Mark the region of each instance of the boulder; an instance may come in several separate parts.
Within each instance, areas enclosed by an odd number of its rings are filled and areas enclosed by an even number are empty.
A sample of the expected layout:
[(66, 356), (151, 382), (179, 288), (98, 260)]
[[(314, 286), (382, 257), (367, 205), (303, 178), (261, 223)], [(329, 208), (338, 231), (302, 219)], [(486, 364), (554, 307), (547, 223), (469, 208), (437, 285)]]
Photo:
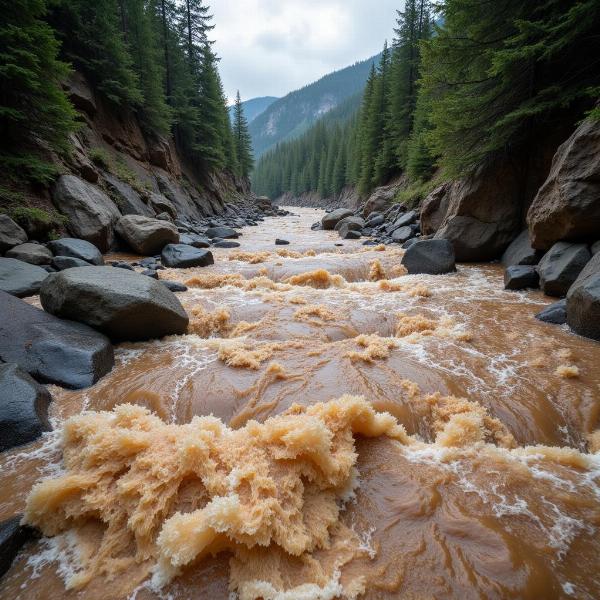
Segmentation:
[(540, 189), (529, 209), (527, 217), (533, 247), (541, 249), (549, 249), (558, 240), (575, 241), (591, 241), (597, 238), (600, 227), (600, 122), (589, 120), (582, 123), (568, 140), (559, 147), (553, 159), (551, 170), (546, 181)]
[(162, 194), (154, 192), (150, 192), (148, 195), (148, 205), (154, 212), (159, 219), (159, 215), (167, 215), (160, 220), (167, 220), (174, 219), (177, 215), (177, 210), (170, 200)]
[(84, 323), (104, 333), (113, 340), (120, 341), (126, 340), (133, 341), (157, 338), (172, 334), (181, 334), (185, 332), (189, 321), (187, 314), (173, 293), (156, 281), (135, 272), (107, 267), (87, 267), (70, 269), (49, 276), (40, 291), (42, 305), (46, 311), (56, 316)]
[(0, 254), (11, 248), (27, 242), (27, 235), (25, 231), (6, 214), (0, 214)]
[(537, 265), (544, 253), (531, 247), (528, 230), (524, 230), (510, 245), (504, 253), (502, 257), (502, 264), (507, 267), (515, 265)]
[(9, 570), (12, 563), (25, 543), (26, 543), (35, 537), (35, 533), (33, 529), (25, 526), (21, 526), (22, 515), (18, 515), (0, 523), (0, 578)]
[(340, 236), (344, 239), (356, 240), (361, 238), (362, 236), (361, 232), (356, 230), (350, 230), (348, 231), (343, 231), (345, 232), (340, 231)]
[(598, 242), (593, 243), (591, 247), (591, 251), (592, 255), (595, 255), (600, 252), (600, 241), (596, 241)]
[(402, 259), (402, 263), (407, 269), (409, 274), (444, 274), (456, 271), (454, 250), (452, 245), (449, 241), (435, 239), (433, 240), (420, 240), (411, 245), (406, 251)]
[(51, 429), (48, 419), (48, 406), (51, 400), (50, 394), (46, 388), (38, 383), (27, 373), (23, 371), (15, 364), (7, 364), (1, 363), (0, 371), (0, 452), (34, 441), (41, 436), (43, 431), (47, 431)]
[(78, 267), (83, 267), (94, 266), (89, 263), (83, 260), (74, 257), (66, 256), (56, 256), (52, 259), (51, 266), (57, 271), (62, 271), (66, 269)]
[(512, 265), (505, 270), (504, 277), (504, 287), (508, 290), (518, 290), (530, 288), (539, 288), (539, 275), (535, 266), (527, 265)]
[(597, 253), (588, 263), (570, 289), (567, 296), (567, 323), (576, 333), (600, 341), (600, 253)]
[(377, 227), (381, 225), (385, 222), (385, 218), (383, 214), (379, 213), (371, 213), (366, 223), (366, 227), (373, 228)]
[(95, 115), (97, 108), (93, 92), (86, 79), (82, 73), (73, 70), (65, 84), (66, 90), (70, 101), (77, 109), (86, 113), (91, 116)]
[(102, 255), (96, 246), (88, 241), (72, 238), (62, 238), (48, 243), (47, 247), (52, 251), (55, 256), (71, 257), (79, 259), (93, 265), (104, 265), (104, 260)]
[(223, 226), (216, 226), (208, 228), (205, 232), (206, 237), (211, 239), (215, 238), (228, 239), (234, 239), (239, 237), (239, 233), (235, 230), (229, 227)]
[(219, 240), (214, 243), (213, 246), (219, 248), (235, 248), (240, 247), (240, 243), (230, 240)]
[(445, 183), (437, 188), (426, 197), (423, 202), (421, 208), (420, 217), (421, 233), (424, 235), (432, 235), (436, 233), (444, 220), (448, 208), (449, 194), (451, 183)]
[(452, 182), (447, 188), (447, 197), (440, 199), (440, 204), (447, 203), (448, 207), (443, 222), (435, 235), (435, 239), (447, 239), (454, 245), (456, 260), (469, 262), (488, 261), (499, 258), (521, 230), (521, 177), (517, 169), (506, 163), (499, 162), (486, 168), (482, 167), (466, 178)]
[(160, 282), (164, 285), (171, 291), (175, 293), (176, 292), (184, 292), (188, 290), (188, 287), (181, 283), (173, 281), (165, 280), (160, 280)]
[(278, 239), (275, 239), (275, 245), (288, 245), (291, 243), (287, 240), (283, 239), (276, 238)]
[(347, 217), (352, 216), (353, 212), (352, 210), (344, 208), (339, 208), (327, 214), (322, 218), (321, 223), (323, 230), (333, 230), (338, 223), (338, 222)]
[(412, 238), (403, 243), (401, 247), (406, 250), (407, 249), (411, 247), (412, 245), (418, 241), (419, 241), (419, 238), (415, 238)]
[(108, 173), (104, 173), (104, 177), (111, 196), (115, 201), (122, 215), (141, 215), (149, 217), (153, 217), (155, 213), (142, 199), (139, 193), (128, 184), (123, 182), (116, 177)]
[(76, 237), (90, 242), (103, 252), (108, 251), (113, 243), (114, 235), (114, 227), (121, 215), (115, 203), (102, 191), (97, 187), (72, 175), (62, 175), (53, 188), (52, 194), (54, 203), (59, 210), (68, 217), (68, 230)]
[(393, 231), (392, 236), (392, 240), (394, 243), (398, 243), (402, 244), (407, 241), (415, 235), (413, 229), (409, 226), (403, 226)]
[(573, 244), (566, 242), (558, 242), (547, 252), (539, 264), (538, 269), (540, 276), (540, 287), (548, 296), (564, 297), (592, 256), (587, 246), (583, 244)]
[(41, 267), (34, 265), (12, 258), (0, 258), (0, 291), (6, 292), (20, 298), (35, 295), (39, 292), (42, 283), (48, 275), (47, 271)]
[(116, 231), (137, 254), (146, 255), (153, 255), (159, 252), (168, 244), (179, 242), (179, 234), (176, 227), (172, 223), (140, 215), (127, 215), (120, 218), (116, 226)]
[(338, 233), (342, 239), (348, 239), (347, 234), (352, 231), (357, 232), (361, 232), (365, 224), (363, 219), (359, 217), (351, 216), (343, 219), (336, 224), (335, 229)]
[(165, 267), (176, 268), (204, 267), (214, 264), (214, 259), (212, 254), (209, 250), (196, 248), (182, 244), (169, 244), (163, 250), (161, 256), (162, 262)]
[(162, 212), (156, 215), (156, 219), (166, 221), (172, 221), (172, 218), (170, 214), (166, 212)]
[(566, 314), (567, 302), (566, 298), (561, 300), (550, 305), (535, 315), (536, 319), (540, 320), (540, 321), (553, 324), (562, 325), (567, 322), (567, 312)]
[(8, 258), (13, 258), (34, 265), (41, 265), (48, 264), (51, 262), (53, 255), (51, 251), (41, 244), (31, 243), (25, 243), (14, 247), (7, 251), (4, 255)]
[(59, 319), (25, 302), (7, 294), (0, 292), (0, 314), (7, 317), (0, 320), (0, 360), (16, 364), (37, 380), (77, 389), (91, 386), (112, 369), (114, 362), (113, 349), (107, 337), (82, 324)]
[(397, 183), (377, 188), (373, 191), (371, 195), (365, 203), (363, 210), (363, 216), (367, 217), (374, 212), (384, 212), (389, 206), (396, 194), (400, 186)]
[(179, 243), (192, 246), (198, 248), (206, 248), (210, 247), (211, 243), (209, 239), (200, 235), (192, 233), (188, 233), (179, 235)]
[(413, 209), (401, 215), (397, 218), (393, 224), (393, 229), (399, 229), (397, 228), (408, 226), (416, 222), (418, 217), (417, 213)]

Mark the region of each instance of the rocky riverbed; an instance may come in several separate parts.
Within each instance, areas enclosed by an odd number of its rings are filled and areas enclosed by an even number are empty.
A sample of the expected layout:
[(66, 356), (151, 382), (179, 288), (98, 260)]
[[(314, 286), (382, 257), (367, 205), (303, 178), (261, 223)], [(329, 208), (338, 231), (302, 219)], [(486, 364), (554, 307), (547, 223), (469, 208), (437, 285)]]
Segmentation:
[[(485, 598), (597, 598), (600, 592), (597, 570), (600, 518), (600, 345), (561, 326), (547, 324), (534, 317), (553, 302), (539, 290), (505, 290), (502, 264), (447, 264), (443, 274), (416, 273), (400, 244), (364, 246), (362, 240), (342, 239), (336, 230), (310, 231), (324, 211), (293, 208), (294, 216), (272, 217), (241, 229), (235, 249), (211, 245), (212, 264), (165, 268), (166, 257), (144, 261), (126, 252), (102, 257), (105, 262), (134, 266), (138, 276), (165, 289), (162, 280), (181, 285), (175, 296), (188, 321), (184, 332), (144, 341), (122, 341), (112, 328), (90, 318), (93, 306), (70, 315), (87, 334), (111, 341), (115, 366), (86, 385), (53, 380), (46, 388), (53, 400), (38, 397), (48, 417), (40, 440), (1, 454), (0, 516), (3, 540), (27, 541), (1, 582), (0, 598), (223, 598), (395, 598), (402, 597)], [(66, 303), (71, 311), (86, 300), (82, 290), (99, 295), (94, 282), (64, 283), (64, 290), (78, 289), (82, 299)], [(31, 310), (43, 303), (57, 313), (60, 300), (43, 294), (26, 300)], [(98, 269), (134, 275), (126, 268), (93, 267), (61, 271), (52, 278)], [(43, 537), (33, 540), (14, 518), (21, 514)], [(137, 322), (134, 311), (125, 325), (149, 332), (155, 324)], [(32, 393), (43, 394), (31, 378)]]

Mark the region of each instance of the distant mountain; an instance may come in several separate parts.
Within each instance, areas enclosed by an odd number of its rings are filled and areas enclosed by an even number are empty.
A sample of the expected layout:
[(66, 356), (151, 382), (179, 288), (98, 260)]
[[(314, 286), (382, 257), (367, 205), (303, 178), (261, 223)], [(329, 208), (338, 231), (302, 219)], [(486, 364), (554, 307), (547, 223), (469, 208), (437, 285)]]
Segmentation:
[(293, 92), (271, 104), (264, 112), (254, 119), (250, 125), (250, 131), (253, 143), (254, 155), (258, 158), (277, 143), (295, 138), (302, 134), (321, 117), (351, 97), (363, 91), (372, 64), (379, 62), (380, 54), (371, 58), (325, 76), (318, 81)]
[[(275, 97), (268, 96), (262, 97), (254, 98), (241, 103), (248, 123), (250, 123), (271, 106), (279, 98)], [(234, 107), (233, 105), (229, 107), (230, 117), (233, 118), (234, 111)]]

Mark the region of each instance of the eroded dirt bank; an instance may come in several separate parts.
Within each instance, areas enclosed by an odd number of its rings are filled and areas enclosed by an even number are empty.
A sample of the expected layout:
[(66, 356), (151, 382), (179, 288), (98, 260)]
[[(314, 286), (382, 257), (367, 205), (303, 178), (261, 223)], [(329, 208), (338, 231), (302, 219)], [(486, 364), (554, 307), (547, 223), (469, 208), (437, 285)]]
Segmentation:
[[(76, 392), (53, 388), (53, 431), (39, 444), (1, 456), (0, 519), (26, 510), (27, 519), (50, 536), (29, 545), (2, 580), (0, 598), (156, 599), (221, 598), (309, 599), (360, 598), (597, 598), (600, 594), (600, 453), (600, 345), (532, 318), (549, 301), (538, 292), (504, 292), (501, 268), (460, 266), (457, 275), (403, 276), (399, 248), (370, 248), (348, 240), (340, 248), (337, 232), (310, 232), (319, 211), (294, 209), (301, 216), (267, 220), (257, 228), (245, 228), (241, 249), (216, 251), (214, 268), (162, 271), (160, 277), (185, 282), (190, 290), (179, 296), (192, 319), (188, 335), (117, 347), (117, 368), (91, 389)], [(274, 247), (275, 236), (291, 240), (290, 246)], [(47, 478), (26, 501), (33, 484)]]

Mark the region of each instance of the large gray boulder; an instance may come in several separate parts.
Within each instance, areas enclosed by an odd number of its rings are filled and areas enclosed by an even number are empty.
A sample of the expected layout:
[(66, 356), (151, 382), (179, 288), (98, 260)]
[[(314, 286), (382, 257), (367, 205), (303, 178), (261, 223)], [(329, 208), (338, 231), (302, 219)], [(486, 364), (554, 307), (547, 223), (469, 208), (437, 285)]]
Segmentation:
[(139, 215), (129, 215), (121, 217), (116, 226), (117, 232), (137, 254), (144, 255), (153, 255), (158, 253), (168, 244), (179, 242), (179, 234), (176, 226), (170, 222), (147, 217)]
[(114, 235), (114, 227), (121, 215), (115, 203), (101, 190), (97, 187), (72, 175), (61, 175), (54, 187), (52, 193), (54, 203), (59, 210), (68, 217), (68, 228), (72, 235), (90, 242), (103, 252), (107, 252), (113, 243)]
[(396, 229), (407, 226), (411, 225), (417, 221), (418, 216), (415, 210), (411, 210), (399, 216), (394, 222), (391, 228)]
[(170, 244), (164, 247), (161, 256), (162, 263), (165, 267), (174, 268), (180, 268), (203, 267), (214, 264), (214, 259), (212, 253), (208, 250), (182, 244)]
[(55, 256), (52, 260), (51, 265), (54, 269), (58, 271), (62, 271), (71, 268), (79, 267), (83, 267), (94, 266), (87, 262), (77, 258), (68, 256)]
[(440, 203), (448, 206), (442, 224), (435, 234), (435, 239), (447, 239), (453, 244), (457, 261), (470, 262), (490, 261), (499, 258), (521, 230), (521, 216), (522, 178), (518, 170), (508, 163), (498, 163), (493, 165), (479, 168), (475, 173), (461, 180), (455, 181), (446, 189), (447, 198), (440, 199)]
[(4, 255), (8, 258), (13, 258), (34, 265), (42, 265), (49, 264), (51, 261), (53, 256), (52, 252), (42, 245), (28, 242), (14, 247), (7, 251)]
[(108, 267), (88, 267), (70, 269), (50, 275), (40, 291), (42, 305), (46, 311), (56, 316), (84, 323), (102, 332), (115, 341), (131, 341), (152, 339), (172, 334), (182, 334), (186, 331), (189, 320), (188, 316), (175, 295), (157, 281), (149, 277), (127, 270)]
[(415, 236), (415, 231), (412, 227), (408, 226), (403, 226), (394, 230), (391, 237), (393, 242), (396, 243), (402, 244)]
[(128, 184), (120, 180), (114, 176), (108, 173), (104, 173), (103, 176), (105, 180), (111, 196), (115, 201), (122, 215), (141, 215), (149, 217), (153, 217), (155, 213), (142, 199), (139, 193)]
[(347, 217), (338, 222), (334, 228), (338, 233), (342, 239), (347, 239), (348, 232), (361, 232), (365, 225), (365, 221), (360, 217), (354, 216), (350, 216), (352, 217)]
[(18, 515), (0, 522), (0, 577), (6, 573), (22, 547), (26, 543), (34, 537), (35, 533), (32, 528), (25, 526), (21, 526), (22, 515)]
[(557, 302), (551, 304), (535, 315), (535, 318), (543, 322), (560, 325), (565, 324), (567, 320), (566, 309), (567, 303), (566, 299), (562, 299)]
[(0, 291), (0, 313), (3, 317), (0, 321), (0, 360), (17, 364), (37, 380), (77, 389), (91, 386), (112, 369), (114, 363), (113, 348), (107, 337), (83, 324), (59, 319), (25, 302)]
[(456, 272), (454, 248), (448, 240), (419, 240), (411, 245), (406, 251), (402, 259), (402, 263), (407, 269), (409, 274), (442, 274)]
[(27, 235), (25, 231), (6, 214), (0, 214), (0, 254), (13, 247), (27, 242)]
[(62, 238), (48, 243), (47, 247), (52, 251), (55, 256), (60, 256), (71, 257), (82, 260), (93, 265), (104, 265), (104, 260), (98, 248), (91, 243), (83, 240), (72, 238)]
[(43, 432), (51, 429), (48, 419), (48, 406), (51, 400), (50, 394), (45, 387), (36, 382), (32, 377), (22, 370), (15, 364), (8, 364), (0, 363), (0, 452), (34, 441), (41, 436)]
[(20, 298), (35, 295), (39, 292), (42, 283), (49, 274), (46, 270), (38, 266), (34, 265), (12, 258), (0, 258), (0, 290), (7, 293)]
[(530, 288), (539, 288), (539, 275), (534, 265), (511, 265), (505, 270), (504, 277), (504, 281), (505, 289), (510, 290), (520, 290)]
[(205, 232), (205, 236), (211, 239), (217, 238), (224, 239), (234, 239), (239, 237), (239, 233), (235, 230), (230, 227), (222, 226), (218, 226), (209, 228)]
[(590, 260), (568, 292), (567, 299), (567, 323), (576, 333), (593, 339), (600, 340), (600, 252)]
[(533, 247), (547, 250), (558, 240), (579, 241), (592, 241), (597, 238), (600, 227), (600, 122), (588, 120), (581, 124), (569, 139), (559, 147), (554, 157), (549, 175), (530, 207), (527, 216)]
[(557, 297), (564, 297), (590, 259), (591, 254), (587, 246), (583, 244), (573, 244), (566, 242), (558, 242), (548, 251), (538, 265), (538, 269), (540, 276), (540, 286), (546, 295)]
[(531, 245), (528, 230), (524, 230), (510, 245), (504, 253), (502, 257), (502, 262), (504, 266), (509, 267), (515, 265), (537, 265), (544, 253), (535, 249)]
[(421, 235), (432, 235), (436, 233), (442, 224), (448, 210), (449, 194), (451, 183), (445, 183), (437, 188), (424, 199), (421, 208), (420, 219)]
[(173, 220), (177, 215), (177, 210), (171, 201), (161, 193), (151, 192), (147, 195), (148, 205), (156, 215), (166, 213)]
[(347, 209), (343, 208), (339, 208), (325, 215), (321, 220), (322, 226), (324, 230), (333, 230), (338, 223), (338, 222), (347, 217), (351, 217), (354, 211)]

